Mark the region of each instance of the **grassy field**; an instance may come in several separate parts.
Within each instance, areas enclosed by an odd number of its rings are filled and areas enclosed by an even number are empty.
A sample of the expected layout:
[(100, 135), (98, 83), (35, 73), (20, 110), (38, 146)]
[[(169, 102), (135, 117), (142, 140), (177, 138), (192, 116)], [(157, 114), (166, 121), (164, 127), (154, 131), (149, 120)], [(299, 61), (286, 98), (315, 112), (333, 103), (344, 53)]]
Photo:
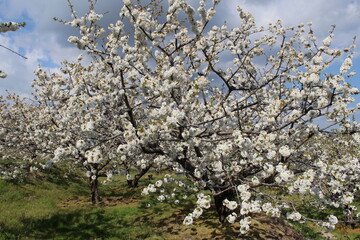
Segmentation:
[[(91, 205), (87, 183), (82, 178), (70, 177), (64, 178), (60, 172), (56, 175), (31, 178), (20, 184), (0, 180), (0, 239), (150, 239), (169, 239), (173, 240), (180, 239), (267, 239), (301, 239), (299, 232), (303, 235), (303, 239), (327, 239), (321, 231), (310, 224), (304, 225), (297, 224), (293, 227), (285, 221), (260, 215), (254, 217), (252, 224), (253, 229), (247, 237), (238, 236), (238, 224), (219, 224), (214, 208), (207, 211), (191, 226), (182, 225), (184, 217), (193, 210), (194, 206), (190, 198), (175, 206), (167, 203), (158, 202), (154, 197), (144, 197), (140, 195), (141, 188), (149, 183), (147, 179), (140, 182), (140, 187), (136, 189), (128, 188), (124, 178), (116, 178), (114, 182), (101, 186), (102, 203), (97, 206)], [(340, 226), (337, 230), (330, 233), (336, 239), (360, 239), (360, 228), (352, 229)]]

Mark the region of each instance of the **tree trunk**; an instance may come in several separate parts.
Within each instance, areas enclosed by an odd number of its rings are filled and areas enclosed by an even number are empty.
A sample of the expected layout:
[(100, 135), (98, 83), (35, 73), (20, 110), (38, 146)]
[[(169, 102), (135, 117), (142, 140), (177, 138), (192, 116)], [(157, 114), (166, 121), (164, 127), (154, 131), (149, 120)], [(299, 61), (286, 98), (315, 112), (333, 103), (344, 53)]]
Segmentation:
[(138, 186), (138, 183), (142, 176), (144, 176), (148, 171), (151, 167), (152, 166), (150, 163), (150, 165), (146, 167), (147, 168), (141, 170), (138, 174), (135, 175), (134, 179), (128, 180), (127, 181), (129, 187), (133, 187), (134, 188)]
[(128, 187), (135, 188), (138, 186), (138, 181), (136, 177), (138, 175), (136, 175), (134, 179), (128, 180), (127, 179)]
[(100, 202), (98, 187), (98, 176), (93, 176), (95, 177), (94, 179), (90, 177), (90, 181), (91, 195), (91, 200), (93, 204), (96, 204)]
[(216, 210), (218, 214), (219, 220), (221, 222), (226, 222), (226, 218), (231, 212), (225, 205), (224, 207), (223, 201), (226, 199), (231, 200), (234, 195), (234, 192), (231, 190), (226, 190), (228, 191), (221, 192), (216, 195), (214, 195), (214, 199)]
[(145, 173), (141, 174), (141, 173), (137, 174), (136, 174), (134, 178), (135, 179), (127, 180), (127, 182), (129, 187), (136, 188), (138, 185), (138, 183), (140, 179)]

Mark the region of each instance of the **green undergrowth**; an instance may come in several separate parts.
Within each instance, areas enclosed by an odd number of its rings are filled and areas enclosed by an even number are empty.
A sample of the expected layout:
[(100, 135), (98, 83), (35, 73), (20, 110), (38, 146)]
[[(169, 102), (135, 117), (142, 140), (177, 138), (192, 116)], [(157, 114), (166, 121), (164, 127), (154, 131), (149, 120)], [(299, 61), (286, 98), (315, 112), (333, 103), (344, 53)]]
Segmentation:
[[(268, 217), (261, 215), (253, 216), (252, 229), (247, 237), (239, 236), (239, 224), (219, 223), (214, 207), (206, 210), (200, 218), (195, 220), (193, 226), (186, 226), (182, 224), (184, 217), (194, 209), (194, 198), (181, 200), (179, 204), (160, 202), (156, 199), (157, 195), (141, 196), (141, 189), (149, 184), (164, 176), (164, 174), (151, 173), (153, 176), (151, 180), (146, 176), (140, 181), (138, 188), (129, 188), (124, 177), (116, 177), (114, 181), (100, 186), (101, 203), (95, 206), (91, 205), (87, 181), (81, 174), (67, 173), (54, 169), (51, 174), (45, 174), (30, 178), (19, 184), (15, 182), (0, 180), (0, 239), (146, 239), (150, 240), (163, 239), (179, 240), (184, 239), (273, 239), (326, 239), (320, 229), (310, 224), (294, 224), (295, 228), (305, 237), (301, 238), (295, 229), (286, 221)], [(350, 232), (348, 227), (343, 231), (331, 232), (337, 239), (355, 239), (359, 236), (356, 231)]]
[[(339, 220), (344, 220), (345, 216), (341, 209), (333, 207), (327, 206), (326, 208), (317, 206), (316, 201), (314, 198), (308, 195), (292, 194), (293, 195), (285, 194), (281, 190), (277, 190), (261, 189), (265, 192), (269, 193), (274, 196), (278, 199), (293, 202), (297, 206), (297, 210), (303, 215), (308, 218), (320, 220), (327, 220), (329, 215), (335, 215), (339, 217)], [(317, 240), (326, 239), (352, 240), (356, 240), (360, 239), (360, 225), (359, 223), (355, 225), (355, 228), (347, 224), (337, 224), (335, 230), (327, 231), (327, 230), (316, 225), (315, 223), (307, 221), (302, 223), (296, 222), (291, 222), (292, 226), (299, 232), (303, 235), (305, 239)], [(355, 199), (354, 204), (359, 210), (360, 207), (360, 199)], [(283, 211), (283, 217), (287, 214)]]

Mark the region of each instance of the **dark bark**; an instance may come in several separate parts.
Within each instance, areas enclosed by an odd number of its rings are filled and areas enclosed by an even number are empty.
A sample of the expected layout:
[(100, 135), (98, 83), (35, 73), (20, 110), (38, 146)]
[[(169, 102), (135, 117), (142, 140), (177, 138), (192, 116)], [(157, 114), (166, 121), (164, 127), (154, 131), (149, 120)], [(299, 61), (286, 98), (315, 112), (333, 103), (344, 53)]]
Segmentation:
[(97, 177), (96, 175), (94, 179), (90, 177), (90, 181), (91, 195), (91, 200), (93, 204), (96, 204), (100, 202), (99, 192), (98, 187), (98, 176)]
[(224, 207), (223, 201), (226, 199), (230, 200), (234, 197), (234, 193), (235, 194), (233, 190), (228, 190), (218, 193), (215, 195), (214, 196), (215, 207), (218, 214), (219, 220), (221, 222), (226, 222), (226, 218), (231, 212), (225, 205)]
[(138, 186), (138, 183), (141, 178), (146, 174), (151, 167), (153, 165), (150, 165), (144, 169), (142, 169), (139, 173), (135, 175), (134, 179), (128, 180), (127, 181), (129, 187), (133, 187), (134, 188)]
[[(219, 218), (220, 223), (221, 222), (225, 222), (227, 217), (231, 212), (228, 208), (223, 205), (223, 201), (226, 199), (232, 199), (235, 195), (234, 191), (232, 190), (223, 191), (223, 189), (215, 189), (216, 192), (218, 192), (214, 197), (215, 205)], [(202, 179), (197, 178), (194, 174), (196, 167), (192, 165), (192, 164), (187, 157), (187, 149), (184, 149), (184, 157), (182, 158), (178, 157), (174, 160), (178, 163), (186, 170), (187, 174), (188, 174), (195, 179), (200, 180), (207, 181), (208, 177), (206, 173), (200, 178)], [(164, 155), (164, 153), (161, 149), (156, 146), (154, 149), (153, 146), (149, 146), (145, 147), (142, 147), (143, 152), (146, 153), (157, 153), (161, 155)], [(203, 155), (198, 147), (195, 147), (195, 151), (198, 157), (203, 157)], [(135, 179), (130, 182), (128, 180), (128, 184), (132, 184), (134, 185), (136, 179), (135, 175)], [(210, 189), (207, 186), (206, 189)]]
[[(234, 191), (230, 189), (225, 191), (222, 191), (224, 190), (220, 188), (215, 190), (218, 194), (214, 195), (214, 199), (216, 210), (218, 214), (219, 220), (221, 222), (226, 222), (226, 218), (231, 212), (228, 208), (223, 205), (223, 201), (226, 199), (231, 200), (235, 195)], [(188, 174), (192, 176), (193, 178), (198, 179), (198, 178), (194, 176), (195, 167), (189, 162), (187, 158), (176, 158), (177, 162), (185, 169), (186, 169)], [(206, 181), (208, 178), (206, 174), (202, 175), (202, 180)]]
[(135, 179), (127, 180), (128, 186), (128, 187), (135, 188), (139, 185), (138, 184), (139, 178), (136, 177), (139, 175), (137, 175), (133, 178)]

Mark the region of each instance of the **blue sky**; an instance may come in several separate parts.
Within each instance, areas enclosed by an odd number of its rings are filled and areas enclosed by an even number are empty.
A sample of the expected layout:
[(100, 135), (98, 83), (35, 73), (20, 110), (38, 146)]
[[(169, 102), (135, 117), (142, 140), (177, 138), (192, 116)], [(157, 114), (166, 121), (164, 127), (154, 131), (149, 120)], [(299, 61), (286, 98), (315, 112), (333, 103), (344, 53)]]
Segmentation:
[[(26, 56), (27, 61), (3, 48), (0, 48), (0, 69), (7, 73), (8, 77), (0, 80), (0, 94), (5, 95), (7, 90), (27, 97), (31, 92), (31, 83), (35, 76), (33, 72), (40, 65), (47, 68), (48, 73), (57, 72), (61, 62), (66, 59), (70, 61), (76, 59), (80, 51), (66, 41), (70, 35), (77, 35), (77, 31), (54, 21), (53, 17), (64, 19), (70, 19), (70, 11), (66, 0), (0, 0), (0, 21), (23, 21), (27, 23), (26, 27), (18, 31), (0, 34), (0, 43)], [(360, 40), (360, 0), (235, 0), (222, 0), (217, 12), (215, 23), (222, 24), (225, 20), (231, 27), (235, 27), (238, 16), (236, 6), (240, 6), (246, 11), (253, 13), (257, 24), (266, 26), (270, 22), (274, 22), (278, 19), (282, 19), (284, 26), (297, 25), (302, 22), (312, 21), (315, 33), (320, 41), (326, 37), (332, 25), (336, 25), (335, 35), (332, 46), (341, 48), (348, 46), (352, 43), (352, 38), (357, 35)], [(121, 5), (119, 0), (99, 0), (96, 9), (99, 13), (109, 12), (104, 19), (106, 24), (116, 20)], [(88, 0), (72, 0), (79, 15), (87, 11), (88, 7)], [(360, 48), (357, 46), (353, 70), (360, 74)], [(351, 81), (352, 85), (360, 89), (360, 76), (355, 76)], [(331, 68), (333, 72), (338, 72), (340, 61)], [(198, 0), (187, 0), (194, 3)], [(360, 96), (356, 101), (360, 101)]]

